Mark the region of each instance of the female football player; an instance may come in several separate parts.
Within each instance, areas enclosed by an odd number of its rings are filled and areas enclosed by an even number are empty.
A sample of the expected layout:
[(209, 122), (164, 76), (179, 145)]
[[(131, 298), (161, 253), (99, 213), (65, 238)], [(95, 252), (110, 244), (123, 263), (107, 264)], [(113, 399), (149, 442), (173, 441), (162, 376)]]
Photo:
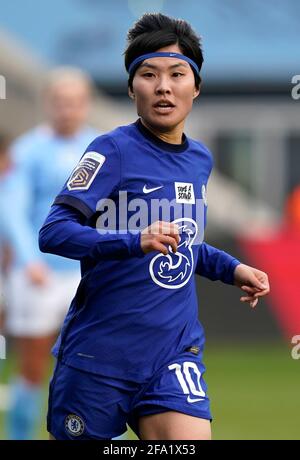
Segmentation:
[(188, 23), (159, 14), (146, 14), (129, 30), (124, 62), (129, 75), (128, 94), (135, 102), (139, 119), (132, 124), (120, 127), (93, 140), (58, 196), (40, 233), (40, 246), (42, 250), (81, 261), (82, 279), (65, 320), (60, 336), (54, 348), (57, 364), (50, 386), (48, 429), (54, 439), (109, 439), (126, 432), (126, 422), (142, 440), (211, 439), (211, 417), (206, 383), (203, 377), (205, 369), (202, 358), (204, 343), (203, 329), (198, 319), (198, 306), (195, 284), (195, 274), (238, 286), (245, 291), (242, 300), (255, 307), (259, 298), (270, 292), (266, 273), (243, 264), (232, 256), (203, 242), (203, 230), (206, 219), (206, 189), (212, 166), (211, 153), (203, 144), (184, 135), (185, 122), (200, 91), (200, 72), (203, 60), (199, 39)]

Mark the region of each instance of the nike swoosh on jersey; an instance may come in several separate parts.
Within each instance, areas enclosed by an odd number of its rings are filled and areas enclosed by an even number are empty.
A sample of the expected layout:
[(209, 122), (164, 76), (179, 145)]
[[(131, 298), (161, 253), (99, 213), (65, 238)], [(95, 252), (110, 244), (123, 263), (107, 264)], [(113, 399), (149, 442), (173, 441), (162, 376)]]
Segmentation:
[(163, 187), (164, 186), (162, 186), (151, 188), (148, 189), (146, 185), (144, 185), (143, 189), (143, 193), (147, 194), (155, 191)]
[(188, 396), (187, 399), (188, 402), (191, 403), (192, 403), (205, 400), (205, 398), (199, 398), (193, 399), (189, 397), (191, 396)]

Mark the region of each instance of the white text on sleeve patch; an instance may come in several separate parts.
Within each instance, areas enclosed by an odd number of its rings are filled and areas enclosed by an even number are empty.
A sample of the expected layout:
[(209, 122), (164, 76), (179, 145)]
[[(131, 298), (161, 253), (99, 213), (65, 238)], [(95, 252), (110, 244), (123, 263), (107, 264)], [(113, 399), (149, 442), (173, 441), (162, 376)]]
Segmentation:
[(97, 152), (86, 152), (72, 173), (67, 183), (68, 190), (88, 190), (89, 188), (106, 159), (105, 156)]

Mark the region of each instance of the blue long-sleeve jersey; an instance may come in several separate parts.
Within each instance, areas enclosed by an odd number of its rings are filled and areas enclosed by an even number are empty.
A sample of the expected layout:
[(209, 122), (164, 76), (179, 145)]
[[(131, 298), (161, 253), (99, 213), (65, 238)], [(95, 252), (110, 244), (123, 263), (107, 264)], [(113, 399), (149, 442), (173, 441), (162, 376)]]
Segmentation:
[[(40, 232), (40, 244), (41, 250), (81, 261), (82, 279), (65, 320), (60, 336), (53, 350), (54, 354), (65, 363), (86, 371), (142, 382), (147, 380), (160, 366), (188, 347), (204, 345), (204, 331), (198, 319), (198, 308), (194, 276), (195, 272), (214, 280), (232, 283), (234, 269), (240, 262), (224, 252), (210, 246), (202, 241), (206, 212), (206, 186), (212, 167), (212, 158), (207, 148), (200, 143), (185, 137), (182, 144), (174, 145), (161, 141), (152, 134), (139, 122), (119, 128), (94, 140), (90, 145), (58, 196)], [(141, 249), (140, 230), (157, 220), (167, 220), (177, 223), (180, 233), (180, 242), (176, 253), (169, 252), (166, 256), (156, 251), (145, 255)], [(164, 217), (169, 203), (169, 218)], [(124, 206), (124, 195), (126, 199), (126, 213)]]

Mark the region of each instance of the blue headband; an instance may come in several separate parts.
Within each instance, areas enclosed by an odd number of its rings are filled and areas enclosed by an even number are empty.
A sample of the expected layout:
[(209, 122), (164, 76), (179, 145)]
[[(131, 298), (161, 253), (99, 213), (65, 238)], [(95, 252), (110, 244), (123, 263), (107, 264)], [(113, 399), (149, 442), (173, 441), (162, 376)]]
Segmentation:
[(180, 59), (185, 61), (189, 63), (193, 68), (196, 72), (198, 74), (200, 73), (200, 69), (194, 61), (188, 57), (184, 55), (179, 53), (165, 52), (151, 52), (153, 53), (148, 53), (140, 56), (133, 60), (133, 61), (130, 65), (128, 71), (129, 75), (130, 73), (131, 75), (136, 68), (138, 64), (146, 59), (156, 57), (168, 57)]

